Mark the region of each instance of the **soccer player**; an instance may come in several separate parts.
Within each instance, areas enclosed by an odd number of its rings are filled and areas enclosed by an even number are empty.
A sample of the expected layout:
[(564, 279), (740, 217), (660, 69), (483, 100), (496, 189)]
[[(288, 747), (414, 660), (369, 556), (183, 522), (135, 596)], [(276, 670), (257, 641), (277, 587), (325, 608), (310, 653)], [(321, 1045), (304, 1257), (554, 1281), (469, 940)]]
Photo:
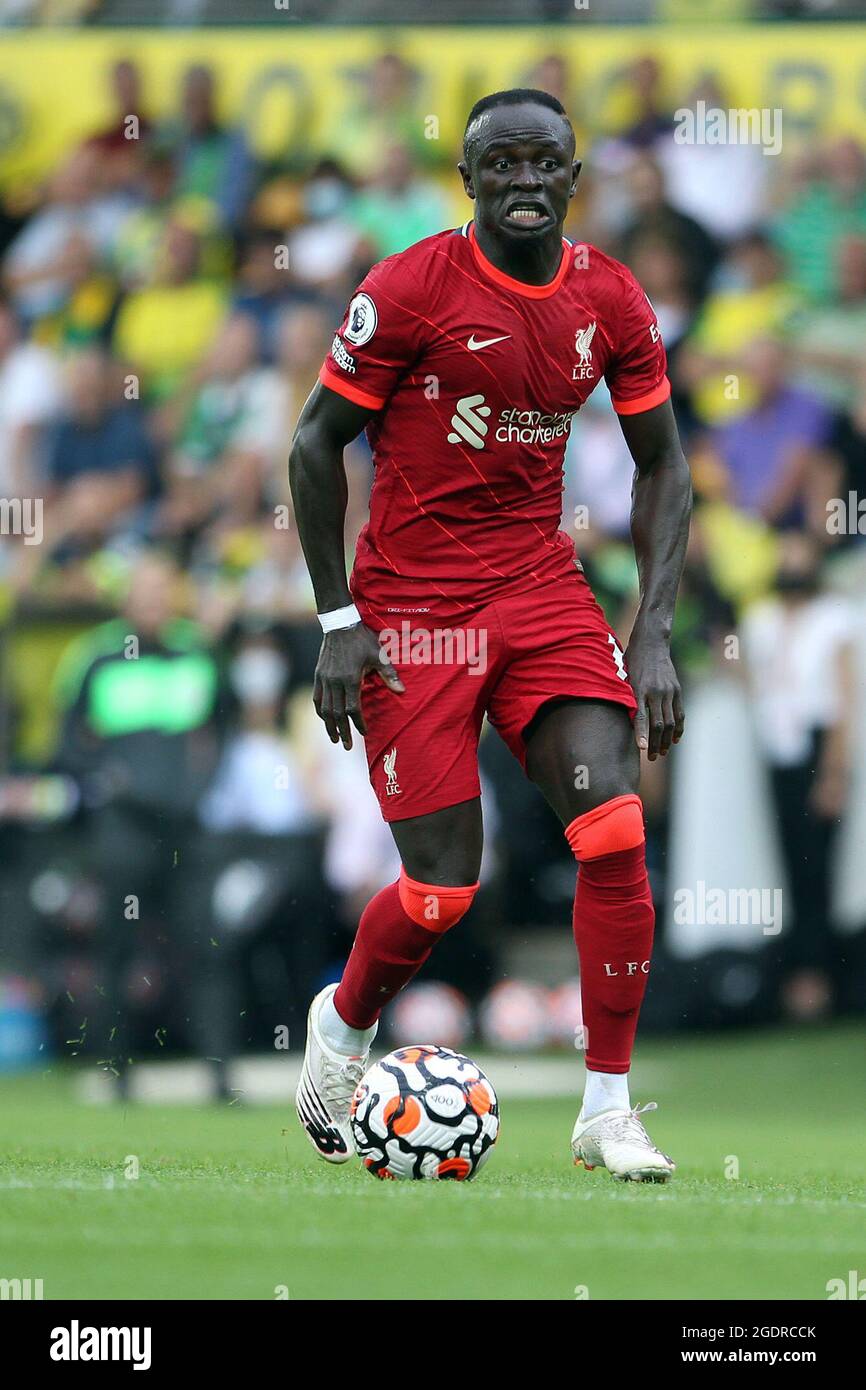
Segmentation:
[[(313, 696), (332, 741), (351, 747), (353, 723), (364, 736), (371, 781), (400, 853), (402, 873), (365, 908), (342, 980), (313, 999), (296, 1105), (310, 1142), (329, 1163), (351, 1156), (350, 1097), (366, 1068), (381, 1009), (413, 976), (469, 908), (478, 887), (483, 832), (476, 747), (485, 714), (556, 812), (579, 866), (573, 919), (582, 986), (586, 1085), (571, 1143), (575, 1161), (624, 1178), (665, 1180), (675, 1167), (652, 1143), (630, 1099), (627, 1073), (649, 968), (654, 916), (646, 870), (642, 807), (638, 792), (640, 749), (653, 761), (682, 736), (685, 715), (668, 644), (687, 538), (692, 491), (669, 400), (665, 354), (652, 306), (628, 269), (599, 250), (563, 238), (563, 225), (580, 170), (572, 128), (559, 100), (540, 90), (516, 89), (485, 96), (469, 113), (460, 170), (475, 220), (433, 236), (374, 266), (356, 292), (298, 424), (290, 460), (291, 490), (324, 635)], [(594, 598), (561, 520), (563, 456), (571, 418), (604, 376), (635, 464), (632, 529), (640, 582), (640, 607), (624, 654)], [(344, 564), (345, 447), (365, 427), (376, 463), (369, 522), (360, 535), (350, 587)]]

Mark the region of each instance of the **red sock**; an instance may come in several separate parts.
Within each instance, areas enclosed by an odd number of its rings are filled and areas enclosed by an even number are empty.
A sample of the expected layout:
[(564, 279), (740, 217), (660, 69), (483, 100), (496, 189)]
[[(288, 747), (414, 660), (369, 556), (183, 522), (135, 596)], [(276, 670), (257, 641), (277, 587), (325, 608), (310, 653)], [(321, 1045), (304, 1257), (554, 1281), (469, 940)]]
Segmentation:
[(574, 907), (574, 933), (580, 961), (581, 986), (587, 1069), (611, 1073), (626, 1073), (629, 1069), (639, 1013), (646, 986), (653, 938), (654, 911), (645, 862), (645, 850), (640, 799), (636, 796), (618, 797), (572, 822), (565, 832), (580, 864)]
[(362, 914), (352, 950), (334, 998), (334, 1006), (345, 1023), (356, 1029), (367, 1029), (378, 1019), (381, 1009), (411, 980), (427, 959), (440, 936), (463, 915), (470, 905), (478, 886), (446, 887), (423, 884), (411, 879), (402, 870), (400, 880), (380, 891), (367, 906)]

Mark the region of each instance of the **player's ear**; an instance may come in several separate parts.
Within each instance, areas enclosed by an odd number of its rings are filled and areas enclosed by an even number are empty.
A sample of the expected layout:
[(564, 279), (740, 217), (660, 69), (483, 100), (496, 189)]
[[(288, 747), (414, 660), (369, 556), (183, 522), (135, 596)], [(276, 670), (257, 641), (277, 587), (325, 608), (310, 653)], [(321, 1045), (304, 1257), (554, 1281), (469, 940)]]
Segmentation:
[(575, 192), (578, 179), (582, 166), (582, 161), (578, 160), (574, 160), (572, 163), (572, 182), (570, 192), (570, 196), (573, 196)]
[(468, 165), (465, 161), (461, 160), (457, 166), (462, 178), (465, 192), (470, 199), (475, 199), (475, 192), (471, 172)]

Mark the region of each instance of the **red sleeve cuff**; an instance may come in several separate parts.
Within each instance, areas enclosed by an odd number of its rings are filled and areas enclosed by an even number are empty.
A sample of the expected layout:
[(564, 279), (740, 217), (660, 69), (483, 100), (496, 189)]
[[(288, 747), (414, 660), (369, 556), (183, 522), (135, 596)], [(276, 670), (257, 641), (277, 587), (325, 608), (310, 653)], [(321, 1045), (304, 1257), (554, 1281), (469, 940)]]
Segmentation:
[(324, 363), (319, 374), (320, 383), (354, 403), (372, 410), (379, 410), (385, 403), (385, 399), (377, 397), (356, 387), (330, 370), (326, 362)]
[(613, 410), (620, 415), (630, 415), (644, 412), (661, 404), (671, 396), (671, 387), (669, 379), (665, 376), (653, 390), (642, 396), (632, 400), (618, 400), (612, 397)]

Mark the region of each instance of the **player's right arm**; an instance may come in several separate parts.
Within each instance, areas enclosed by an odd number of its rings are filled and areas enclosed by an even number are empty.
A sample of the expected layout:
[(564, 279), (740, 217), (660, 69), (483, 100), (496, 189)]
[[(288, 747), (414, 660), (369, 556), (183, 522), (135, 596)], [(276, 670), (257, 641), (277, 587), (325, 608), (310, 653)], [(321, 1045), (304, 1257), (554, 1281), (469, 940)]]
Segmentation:
[[(346, 575), (344, 529), (348, 492), (343, 449), (360, 434), (375, 412), (318, 383), (303, 408), (296, 428), (289, 460), (289, 477), (299, 535), (313, 585), (318, 614), (328, 614), (353, 604)], [(376, 634), (361, 622), (324, 634), (314, 678), (314, 705), (333, 743), (342, 742), (347, 749), (352, 747), (351, 722), (363, 734), (365, 730), (360, 704), (360, 686), (366, 672), (375, 671), (392, 691), (400, 693), (404, 688), (392, 665), (383, 659)]]

